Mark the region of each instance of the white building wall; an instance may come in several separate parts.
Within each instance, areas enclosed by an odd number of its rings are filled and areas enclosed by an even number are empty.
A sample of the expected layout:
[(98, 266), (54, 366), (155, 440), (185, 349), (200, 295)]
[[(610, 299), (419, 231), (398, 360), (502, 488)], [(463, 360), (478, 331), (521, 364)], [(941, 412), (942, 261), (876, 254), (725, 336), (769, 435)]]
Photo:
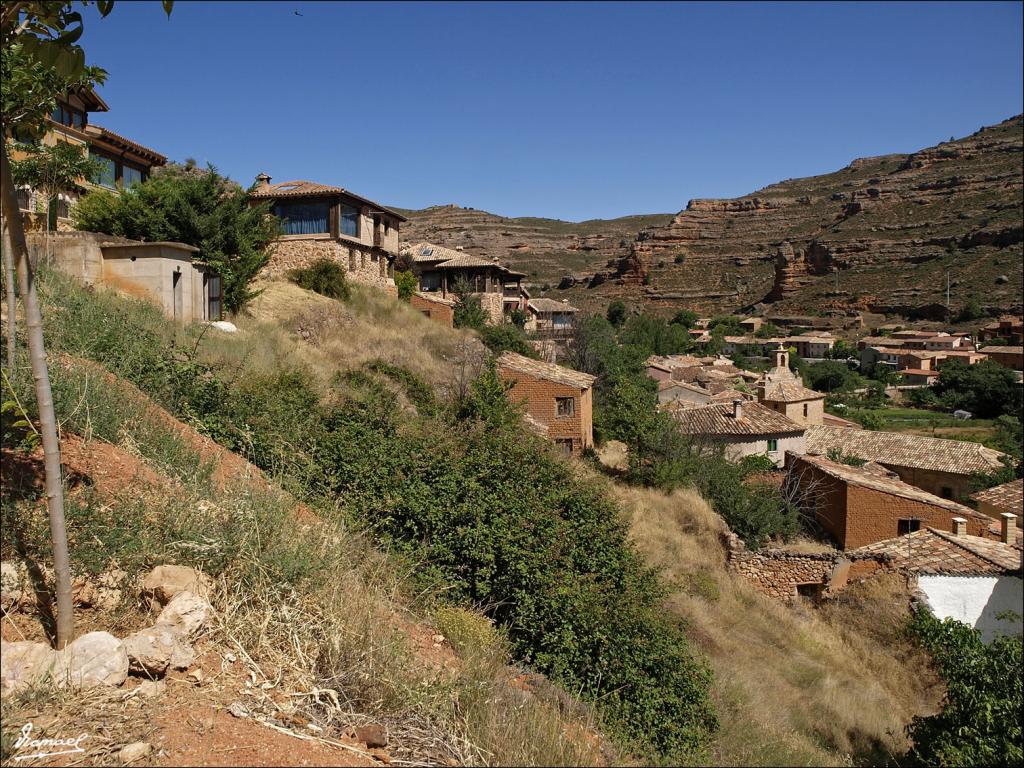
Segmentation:
[[(918, 578), (918, 586), (925, 595), (933, 613), (938, 619), (952, 618), (979, 629), (985, 642), (990, 642), (999, 634), (1019, 634), (1022, 630), (1021, 614), (1024, 610), (1024, 583), (1021, 578), (1012, 576), (997, 577), (993, 576), (929, 576), (923, 575)], [(1007, 611), (1015, 613), (1016, 617), (1012, 619), (998, 619), (999, 615)]]

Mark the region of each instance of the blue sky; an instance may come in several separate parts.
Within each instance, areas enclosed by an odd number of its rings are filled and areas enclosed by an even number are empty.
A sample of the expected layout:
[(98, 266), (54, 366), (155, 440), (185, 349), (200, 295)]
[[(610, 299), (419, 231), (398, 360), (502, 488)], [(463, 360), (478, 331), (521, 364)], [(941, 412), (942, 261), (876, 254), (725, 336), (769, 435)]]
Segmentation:
[(1022, 112), (1022, 4), (1016, 3), (803, 4), (715, 3), (422, 4), (273, 2), (179, 3), (167, 20), (158, 4), (118, 2), (107, 20), (87, 8), (84, 44), (88, 61), (109, 71), (102, 93), (112, 110), (95, 121), (179, 160), (192, 156), (247, 184), (262, 169), (278, 181), (304, 178), (339, 185), (386, 204), (415, 208), (452, 202), (511, 216), (534, 215), (574, 220), (680, 210), (691, 197), (735, 197), (780, 180), (836, 170), (858, 156), (912, 151)]

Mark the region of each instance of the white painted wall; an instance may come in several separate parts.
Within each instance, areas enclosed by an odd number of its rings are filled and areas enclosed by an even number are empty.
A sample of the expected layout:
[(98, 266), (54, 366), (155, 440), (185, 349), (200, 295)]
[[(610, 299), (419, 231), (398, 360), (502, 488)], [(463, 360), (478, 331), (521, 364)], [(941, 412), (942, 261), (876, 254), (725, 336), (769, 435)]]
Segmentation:
[[(1019, 634), (1022, 630), (1021, 615), (1024, 611), (1024, 583), (1021, 578), (1012, 576), (995, 577), (977, 576), (931, 576), (921, 575), (918, 579), (918, 586), (926, 596), (932, 612), (940, 619), (953, 618), (980, 630), (984, 641), (989, 642), (999, 634)], [(1004, 611), (1014, 611), (1017, 615), (1014, 620), (1001, 620), (996, 617)]]

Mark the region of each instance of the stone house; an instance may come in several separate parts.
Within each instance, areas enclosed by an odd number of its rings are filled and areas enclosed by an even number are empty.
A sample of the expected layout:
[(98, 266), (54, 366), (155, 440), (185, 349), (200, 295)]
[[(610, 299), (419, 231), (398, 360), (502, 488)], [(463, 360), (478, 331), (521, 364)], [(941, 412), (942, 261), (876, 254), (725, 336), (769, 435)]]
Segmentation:
[(805, 428), (786, 417), (758, 403), (736, 398), (730, 403), (715, 403), (699, 407), (669, 407), (668, 412), (678, 421), (683, 432), (705, 442), (710, 446), (723, 446), (726, 458), (734, 462), (738, 462), (748, 455), (764, 455), (773, 461), (778, 468), (783, 466), (787, 451), (803, 453)]
[(972, 475), (989, 473), (1002, 467), (1002, 453), (977, 443), (889, 432), (846, 428), (823, 424), (807, 427), (806, 452), (813, 455), (826, 456), (833, 452), (877, 463), (896, 473), (902, 481), (945, 499), (966, 499), (971, 491), (970, 484)]
[(780, 345), (773, 353), (775, 358), (773, 368), (766, 372), (757, 385), (758, 401), (763, 405), (785, 416), (798, 424), (806, 426), (821, 424), (823, 420), (825, 395), (803, 386), (802, 379), (789, 369), (789, 351)]
[(141, 242), (98, 233), (73, 231), (53, 233), (49, 236), (36, 232), (27, 234), (30, 257), (37, 261), (47, 261), (56, 268), (75, 277), (86, 285), (106, 287), (128, 295), (157, 302), (168, 317), (184, 322), (221, 320), (223, 313), (222, 288), (221, 278), (193, 257), (200, 249), (187, 244), (172, 242)]
[(293, 269), (307, 267), (322, 258), (341, 264), (350, 280), (395, 292), (392, 263), (399, 251), (399, 228), (405, 217), (377, 203), (342, 188), (309, 181), (294, 181), (272, 184), (269, 176), (260, 173), (249, 195), (254, 202), (271, 202), (273, 214), (280, 220), (280, 234), (273, 245), (271, 258), (264, 270), (264, 274), (277, 275)]
[(787, 458), (787, 487), (801, 508), (815, 519), (833, 538), (841, 550), (853, 549), (929, 527), (951, 530), (955, 519), (963, 519), (966, 532), (976, 536), (988, 536), (991, 521), (988, 517), (949, 499), (939, 497), (906, 483), (877, 465), (858, 467), (834, 461), (823, 456), (790, 454)]
[(1004, 513), (1011, 513), (1017, 515), (1017, 526), (1021, 525), (1021, 513), (1024, 508), (1024, 480), (1018, 479), (975, 493), (970, 497), (977, 503), (979, 512), (995, 520), (999, 521)]
[(416, 292), (410, 297), (410, 305), (432, 320), (450, 328), (454, 326), (454, 315), (455, 301), (436, 294)]
[(456, 287), (461, 283), (467, 286), (470, 294), (478, 297), (491, 324), (500, 324), (515, 310), (525, 310), (528, 296), (521, 282), (526, 275), (503, 266), (495, 260), (473, 255), (458, 249), (452, 249), (424, 242), (402, 247), (402, 254), (411, 261), (412, 270), (417, 277), (419, 292), (423, 294), (438, 295), (445, 299), (454, 300)]
[(576, 455), (593, 446), (593, 385), (595, 377), (552, 363), (543, 362), (505, 351), (497, 360), (497, 372), (502, 379), (513, 384), (507, 394), (512, 403), (524, 405), (529, 424), (539, 425), (534, 431), (544, 430), (543, 434), (567, 454)]
[(566, 335), (570, 333), (575, 323), (575, 319), (578, 309), (572, 306), (565, 300), (560, 301), (544, 298), (530, 299), (527, 303), (528, 317), (525, 328), (538, 334), (552, 336)]
[(985, 346), (980, 351), (982, 354), (987, 355), (989, 359), (1003, 367), (1015, 371), (1019, 371), (1024, 370), (1024, 346)]
[(854, 569), (860, 564), (866, 565), (885, 557), (887, 568), (896, 568), (909, 574), (916, 583), (916, 591), (930, 611), (939, 619), (953, 618), (979, 630), (985, 643), (1000, 635), (1019, 635), (1022, 629), (1021, 607), (1024, 602), (1021, 548), (1011, 537), (1016, 528), (1014, 514), (1006, 513), (1001, 517), (1002, 525), (998, 540), (971, 535), (966, 532), (964, 518), (954, 518), (952, 529), (928, 527), (906, 535), (877, 542), (848, 553), (855, 558)]
[[(65, 231), (73, 229), (70, 215), (72, 206), (89, 189), (104, 188), (115, 192), (145, 181), (154, 168), (165, 165), (166, 157), (156, 151), (131, 140), (90, 121), (90, 114), (109, 111), (109, 106), (94, 90), (86, 88), (71, 92), (57, 99), (56, 108), (46, 120), (46, 131), (39, 141), (42, 145), (53, 146), (64, 143), (80, 146), (102, 166), (93, 179), (82, 179), (74, 188), (60, 192), (55, 200), (49, 201), (48, 210), (41, 212), (37, 209), (46, 203), (35, 190), (24, 188), (18, 189), (18, 205), (26, 224), (26, 229), (31, 231), (42, 230)], [(36, 142), (28, 136), (15, 135), (7, 138), (11, 140), (10, 157), (21, 160), (25, 155), (24, 146)]]
[(698, 385), (666, 378), (658, 380), (658, 400), (659, 404), (675, 403), (687, 407), (705, 406), (711, 403), (713, 395), (710, 391)]
[(1013, 345), (1019, 345), (1024, 344), (1024, 318), (1008, 316), (1000, 319), (981, 328), (978, 334), (979, 341), (990, 341), (994, 339), (1002, 339)]

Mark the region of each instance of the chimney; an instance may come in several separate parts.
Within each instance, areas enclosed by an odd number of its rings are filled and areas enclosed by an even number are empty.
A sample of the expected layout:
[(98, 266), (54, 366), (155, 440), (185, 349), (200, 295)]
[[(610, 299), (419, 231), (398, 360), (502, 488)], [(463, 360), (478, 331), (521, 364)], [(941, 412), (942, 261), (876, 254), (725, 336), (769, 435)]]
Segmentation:
[(264, 172), (260, 172), (256, 177), (256, 189), (267, 189), (270, 185), (271, 177)]
[(732, 401), (733, 409), (733, 418), (738, 421), (743, 418), (743, 403), (742, 399), (735, 399)]
[(960, 517), (952, 517), (952, 524), (953, 522), (952, 531), (955, 536), (962, 536), (966, 535), (966, 531), (967, 519)]
[(1001, 513), (1001, 541), (1005, 544), (1013, 544), (1015, 540), (1016, 528), (1015, 522), (1017, 516), (1012, 513)]

